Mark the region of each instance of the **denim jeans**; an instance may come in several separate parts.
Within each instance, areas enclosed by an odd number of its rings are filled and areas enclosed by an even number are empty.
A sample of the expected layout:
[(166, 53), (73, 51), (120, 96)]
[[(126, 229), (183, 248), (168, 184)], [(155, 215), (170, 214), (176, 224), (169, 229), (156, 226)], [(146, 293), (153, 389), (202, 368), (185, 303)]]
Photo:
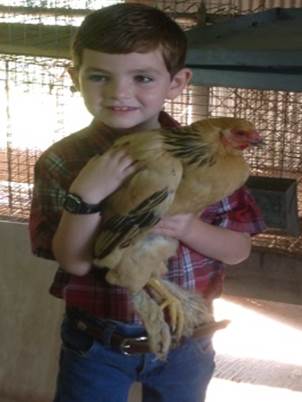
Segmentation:
[[(125, 355), (104, 345), (72, 327), (69, 321), (65, 318), (62, 325), (62, 344), (56, 394), (54, 402), (127, 402), (128, 394), (132, 382), (142, 382), (143, 396), (143, 402), (204, 402), (206, 390), (214, 370), (214, 352), (212, 346), (211, 338), (194, 339), (188, 339), (180, 346), (169, 353), (165, 361), (161, 361), (152, 353), (133, 355)], [(143, 326), (117, 323), (119, 332), (126, 336), (139, 336), (144, 334)]]

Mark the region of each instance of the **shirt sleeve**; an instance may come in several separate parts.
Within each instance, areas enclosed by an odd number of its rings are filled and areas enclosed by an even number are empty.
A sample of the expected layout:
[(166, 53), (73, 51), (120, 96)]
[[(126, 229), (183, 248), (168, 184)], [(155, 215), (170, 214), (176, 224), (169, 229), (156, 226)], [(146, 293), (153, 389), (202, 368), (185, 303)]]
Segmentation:
[(221, 201), (207, 208), (201, 215), (201, 219), (208, 223), (236, 231), (248, 233), (251, 235), (255, 235), (264, 231), (265, 225), (261, 212), (252, 196), (246, 187), (244, 185), (230, 196), (225, 198)]
[(66, 192), (60, 181), (60, 172), (62, 166), (58, 163), (54, 163), (55, 156), (47, 154), (47, 156), (42, 155), (35, 165), (34, 187), (29, 220), (29, 228), (32, 252), (37, 256), (49, 259), (55, 259), (52, 250), (52, 240), (60, 220), (62, 211), (62, 207)]

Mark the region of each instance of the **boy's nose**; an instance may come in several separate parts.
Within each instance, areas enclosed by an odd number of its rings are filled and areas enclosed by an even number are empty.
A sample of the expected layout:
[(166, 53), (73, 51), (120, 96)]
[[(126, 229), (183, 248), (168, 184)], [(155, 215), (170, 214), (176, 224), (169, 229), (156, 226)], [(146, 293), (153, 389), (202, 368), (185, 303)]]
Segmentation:
[(131, 86), (128, 82), (121, 80), (112, 80), (108, 86), (107, 91), (107, 95), (111, 98), (116, 99), (120, 99), (129, 98), (131, 95)]

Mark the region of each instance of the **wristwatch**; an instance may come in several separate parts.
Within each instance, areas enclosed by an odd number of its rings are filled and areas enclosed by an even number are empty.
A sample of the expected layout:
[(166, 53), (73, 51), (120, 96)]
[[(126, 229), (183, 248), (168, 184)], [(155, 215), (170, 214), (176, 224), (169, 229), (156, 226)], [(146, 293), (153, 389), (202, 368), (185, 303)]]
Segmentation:
[(101, 210), (101, 203), (97, 204), (89, 204), (83, 201), (81, 197), (76, 194), (72, 193), (67, 193), (63, 204), (63, 208), (67, 211), (73, 214), (91, 214), (102, 211)]

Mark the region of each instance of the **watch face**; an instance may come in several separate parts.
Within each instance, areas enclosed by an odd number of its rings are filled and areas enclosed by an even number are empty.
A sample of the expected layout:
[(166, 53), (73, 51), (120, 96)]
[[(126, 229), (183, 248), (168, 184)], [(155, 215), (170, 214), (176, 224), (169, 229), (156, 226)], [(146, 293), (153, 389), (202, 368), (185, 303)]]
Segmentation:
[(67, 194), (66, 198), (65, 199), (63, 207), (69, 212), (73, 213), (77, 213), (81, 212), (81, 199), (77, 196), (73, 194)]
[(80, 196), (77, 195), (72, 193), (68, 193), (63, 204), (63, 208), (67, 211), (74, 214), (90, 214), (94, 213), (99, 212), (101, 211), (101, 207), (100, 204), (89, 204), (83, 201)]

